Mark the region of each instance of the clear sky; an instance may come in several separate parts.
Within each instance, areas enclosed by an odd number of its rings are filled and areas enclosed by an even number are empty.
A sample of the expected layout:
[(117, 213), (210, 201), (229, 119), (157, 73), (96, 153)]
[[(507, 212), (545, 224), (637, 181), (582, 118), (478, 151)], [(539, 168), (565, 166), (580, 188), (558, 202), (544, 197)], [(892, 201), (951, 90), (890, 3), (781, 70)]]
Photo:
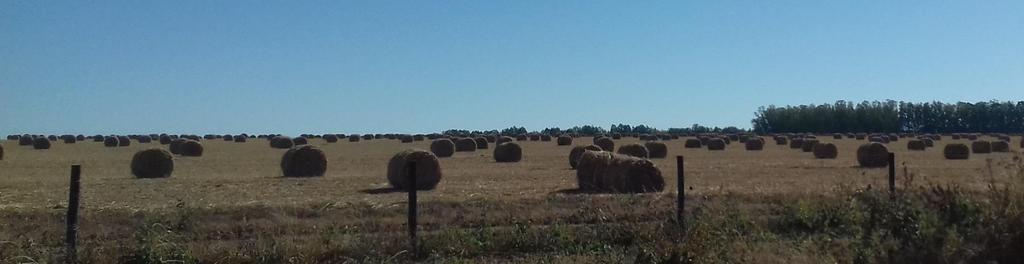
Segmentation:
[(451, 1), (28, 1), (0, 0), (0, 134), (121, 133), (297, 133), (436, 132), (450, 128), (499, 129), (514, 125), (536, 130), (551, 126), (641, 124), (662, 128), (701, 125), (748, 127), (758, 106), (869, 100), (943, 101), (1024, 100), (1024, 1)]

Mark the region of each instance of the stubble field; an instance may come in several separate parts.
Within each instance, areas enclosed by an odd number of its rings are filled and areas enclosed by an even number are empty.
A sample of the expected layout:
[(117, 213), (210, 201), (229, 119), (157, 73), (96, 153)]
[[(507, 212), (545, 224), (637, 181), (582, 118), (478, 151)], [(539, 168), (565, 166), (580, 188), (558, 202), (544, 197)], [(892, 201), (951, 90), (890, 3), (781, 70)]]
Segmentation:
[[(250, 139), (246, 144), (206, 139), (203, 157), (175, 157), (174, 175), (165, 179), (135, 179), (128, 168), (133, 154), (142, 149), (167, 146), (134, 142), (128, 147), (107, 148), (99, 142), (55, 143), (50, 150), (34, 150), (29, 146), (18, 146), (16, 141), (0, 141), (5, 152), (0, 164), (0, 260), (10, 262), (59, 260), (70, 164), (82, 164), (82, 242), (86, 257), (94, 261), (145, 262), (146, 257), (205, 262), (386, 262), (405, 260), (404, 219), (405, 193), (389, 191), (386, 176), (386, 164), (393, 154), (408, 148), (429, 149), (430, 140), (403, 144), (396, 140), (327, 143), (319, 138), (309, 140), (327, 154), (328, 166), (326, 176), (313, 178), (283, 178), (278, 164), (285, 150), (271, 148), (266, 140)], [(666, 179), (666, 190), (659, 194), (576, 194), (575, 171), (568, 166), (569, 146), (557, 146), (555, 142), (521, 141), (523, 160), (517, 163), (495, 163), (492, 157), (493, 146), (473, 152), (457, 152), (453, 157), (440, 159), (443, 177), (437, 189), (420, 193), (422, 229), (425, 233), (421, 260), (445, 262), (572, 262), (611, 261), (645, 254), (631, 243), (617, 244), (602, 240), (609, 225), (629, 225), (630, 235), (663, 233), (674, 209), (676, 155), (684, 156), (690, 210), (723, 200), (754, 215), (778, 209), (780, 201), (835, 198), (870, 186), (885, 188), (887, 170), (857, 167), (855, 148), (867, 141), (850, 139), (835, 140), (822, 137), (820, 141), (836, 143), (840, 152), (836, 160), (820, 160), (807, 153), (768, 141), (763, 151), (746, 151), (741, 143), (735, 142), (722, 151), (683, 148), (684, 139), (667, 141), (669, 158), (653, 159)], [(1014, 141), (1012, 153), (975, 154), (967, 161), (944, 160), (941, 147), (951, 142), (970, 142), (945, 138), (925, 151), (907, 151), (905, 138), (887, 145), (896, 154), (901, 188), (913, 177), (912, 186), (956, 185), (968, 192), (985, 192), (991, 182), (1007, 180), (1002, 168), (1014, 161), (1019, 143)], [(835, 254), (785, 249), (767, 243), (744, 249), (738, 259), (758, 258), (768, 262), (815, 262), (843, 259)], [(534, 241), (554, 233), (569, 233), (573, 238), (550, 245)], [(591, 145), (591, 137), (575, 138), (573, 145)], [(616, 141), (616, 146), (640, 141), (626, 137)], [(589, 248), (611, 243), (607, 249), (596, 250)]]

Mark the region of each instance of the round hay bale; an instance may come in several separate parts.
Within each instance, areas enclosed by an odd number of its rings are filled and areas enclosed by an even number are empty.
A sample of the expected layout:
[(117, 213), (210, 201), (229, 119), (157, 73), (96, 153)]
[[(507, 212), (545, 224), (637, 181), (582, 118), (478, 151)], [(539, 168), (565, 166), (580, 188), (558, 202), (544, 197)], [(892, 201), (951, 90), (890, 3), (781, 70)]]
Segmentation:
[(496, 162), (519, 162), (522, 158), (522, 150), (520, 146), (516, 143), (512, 142), (506, 142), (496, 146), (494, 152), (494, 157)]
[(925, 146), (928, 147), (934, 147), (934, 140), (930, 138), (925, 138), (920, 140), (923, 142), (924, 142)]
[(529, 135), (529, 140), (532, 141), (537, 141), (541, 139), (541, 136), (536, 134), (533, 134)]
[(870, 142), (883, 143), (883, 144), (891, 142), (890, 141), (890, 139), (886, 136), (872, 136), (868, 138), (869, 143)]
[(972, 152), (976, 154), (980, 154), (991, 153), (992, 151), (992, 146), (991, 142), (982, 140), (980, 141), (975, 141), (971, 143), (971, 148)]
[(813, 153), (816, 159), (835, 159), (838, 154), (837, 146), (832, 143), (819, 143), (814, 145), (813, 149)]
[(544, 134), (545, 135), (541, 135), (540, 138), (542, 142), (549, 142), (553, 139), (552, 138), (550, 135)]
[(95, 135), (91, 137), (91, 138), (93, 142), (103, 142), (105, 138), (104, 136), (100, 135)]
[(348, 135), (348, 141), (351, 142), (359, 142), (361, 139), (360, 135), (358, 134)]
[(515, 141), (524, 141), (528, 140), (528, 139), (527, 135), (523, 134), (518, 134), (520, 135), (516, 135), (515, 139), (517, 140)]
[(337, 135), (331, 134), (325, 134), (327, 135), (323, 135), (322, 138), (324, 140), (328, 143), (334, 143), (338, 142), (339, 138), (338, 139)]
[(484, 136), (483, 136), (488, 143), (494, 143), (496, 142), (498, 137), (494, 135), (486, 135)]
[(142, 135), (137, 138), (138, 143), (142, 143), (146, 144), (151, 143), (152, 139), (153, 138), (148, 135)]
[(291, 148), (284, 153), (281, 162), (281, 167), (284, 177), (310, 177), (323, 176), (327, 168), (327, 160), (324, 152), (312, 145), (299, 145)]
[(164, 149), (154, 148), (151, 149), (143, 150), (138, 152), (133, 156), (130, 167), (131, 167), (132, 174), (138, 178), (165, 178), (170, 176), (174, 169), (173, 155)]
[(234, 136), (229, 134), (227, 134), (222, 136), (222, 139), (227, 142), (231, 142), (234, 141)]
[(271, 138), (270, 139), (270, 146), (273, 148), (284, 149), (288, 149), (293, 148), (294, 144), (293, 140), (289, 137), (285, 136), (275, 136)]
[(49, 141), (56, 141), (58, 138), (54, 135), (50, 135), (46, 137)]
[(67, 135), (69, 136), (62, 136), (62, 139), (65, 144), (73, 144), (77, 142), (77, 138), (73, 136)]
[(991, 143), (991, 148), (992, 152), (998, 152), (1002, 153), (1011, 151), (1010, 150), (1010, 146), (1008, 142), (1003, 140), (999, 140)]
[(615, 144), (612, 138), (605, 137), (601, 137), (594, 140), (594, 144), (600, 147), (604, 150), (606, 151), (613, 152), (615, 148)]
[(360, 137), (364, 140), (372, 140), (376, 138), (376, 135), (370, 134), (365, 134)]
[(51, 147), (51, 143), (49, 139), (44, 137), (37, 137), (33, 139), (32, 144), (33, 148), (39, 150), (43, 150), (48, 149)]
[(202, 144), (198, 141), (190, 140), (186, 140), (185, 142), (181, 143), (180, 148), (180, 155), (185, 156), (194, 157), (198, 157), (202, 156), (204, 149)]
[(425, 140), (425, 136), (420, 134), (416, 134), (418, 135), (413, 135), (413, 140), (416, 141), (423, 141)]
[(3, 160), (4, 150), (1, 144), (0, 146), (0, 160)]
[(620, 154), (627, 155), (635, 157), (644, 158), (649, 158), (649, 150), (645, 146), (637, 144), (627, 144), (618, 148), (617, 153)]
[(946, 159), (955, 160), (961, 160), (968, 159), (970, 155), (971, 150), (967, 145), (959, 143), (954, 143), (948, 144), (944, 147), (943, 153)]
[(922, 151), (926, 149), (928, 147), (927, 146), (923, 140), (910, 140), (908, 141), (907, 142), (907, 146), (908, 150)]
[(247, 138), (249, 137), (242, 135), (244, 136), (235, 136), (234, 138), (234, 142), (239, 143), (243, 143), (247, 142)]
[(450, 139), (443, 138), (437, 139), (432, 142), (430, 148), (431, 152), (435, 154), (438, 157), (450, 157), (454, 154), (455, 150), (455, 144)]
[(414, 141), (414, 136), (410, 135), (403, 135), (399, 137), (400, 142), (403, 143), (410, 143)]
[(776, 145), (788, 145), (788, 138), (787, 138), (783, 136), (775, 136), (774, 139), (776, 143)]
[(103, 139), (103, 145), (107, 147), (118, 147), (120, 143), (118, 138), (113, 136), (108, 136)]
[(701, 140), (693, 138), (691, 138), (685, 140), (684, 145), (685, 148), (702, 148), (702, 144)]
[(649, 158), (665, 158), (667, 155), (667, 146), (665, 143), (657, 142), (647, 142), (643, 144), (649, 152)]
[(21, 146), (25, 146), (32, 145), (34, 140), (35, 139), (31, 136), (27, 136), (27, 135), (19, 138), (19, 145)]
[(476, 148), (479, 149), (488, 149), (489, 147), (488, 140), (484, 137), (478, 137), (474, 139), (474, 140), (476, 144)]
[(577, 171), (577, 181), (578, 187), (581, 191), (590, 192), (631, 193), (658, 192), (663, 191), (665, 183), (660, 171), (650, 160), (612, 153), (604, 151), (585, 151), (580, 158)]
[(435, 189), (442, 177), (441, 169), (438, 158), (430, 152), (417, 149), (409, 149), (398, 153), (391, 158), (388, 164), (387, 171), (387, 178), (390, 185), (397, 190), (406, 190), (409, 186), (408, 168), (410, 163), (415, 163), (415, 185), (417, 190), (430, 190)]
[(308, 141), (306, 137), (301, 137), (301, 136), (292, 139), (294, 145), (307, 145), (308, 143)]
[(843, 139), (843, 135), (839, 133), (834, 133), (833, 135), (833, 139)]
[(857, 151), (857, 159), (860, 166), (867, 168), (875, 168), (888, 166), (888, 158), (889, 152), (884, 144), (876, 142), (870, 142), (859, 147)]
[(790, 149), (802, 149), (803, 143), (804, 143), (804, 139), (802, 138), (794, 138), (790, 141), (789, 145)]
[(978, 140), (979, 136), (976, 134), (968, 134), (967, 137), (967, 139), (972, 141), (977, 140)]
[(614, 140), (620, 140), (622, 138), (622, 134), (618, 133), (614, 133), (616, 134), (612, 134), (611, 137)]
[(181, 149), (182, 145), (189, 139), (180, 138), (178, 139), (174, 139), (169, 145), (169, 152), (176, 155), (180, 155), (181, 153)]
[(556, 142), (558, 146), (565, 146), (572, 145), (573, 139), (572, 137), (566, 135), (562, 135), (557, 138)]
[(746, 150), (751, 151), (756, 151), (763, 150), (764, 146), (764, 139), (759, 137), (755, 137), (753, 138), (749, 138), (744, 142), (745, 148)]
[(576, 169), (579, 161), (580, 156), (586, 151), (603, 151), (600, 147), (596, 145), (589, 145), (587, 146), (576, 146), (570, 151), (569, 158), (569, 163), (571, 168)]
[(723, 138), (713, 138), (709, 140), (708, 139), (707, 149), (713, 151), (724, 150), (727, 144)]
[(506, 136), (502, 136), (502, 137), (497, 138), (495, 145), (496, 145), (507, 142), (512, 142), (514, 138)]
[(120, 147), (130, 146), (131, 142), (131, 140), (129, 137), (125, 136), (117, 136), (118, 144)]
[(475, 140), (474, 139), (466, 138), (455, 139), (455, 151), (460, 152), (471, 152), (476, 150), (477, 148), (477, 144)]
[(171, 143), (172, 139), (169, 135), (164, 134), (159, 136), (159, 143), (163, 145), (167, 145)]
[(958, 140), (962, 138), (962, 135), (958, 133), (955, 133), (951, 135), (951, 138), (954, 140)]

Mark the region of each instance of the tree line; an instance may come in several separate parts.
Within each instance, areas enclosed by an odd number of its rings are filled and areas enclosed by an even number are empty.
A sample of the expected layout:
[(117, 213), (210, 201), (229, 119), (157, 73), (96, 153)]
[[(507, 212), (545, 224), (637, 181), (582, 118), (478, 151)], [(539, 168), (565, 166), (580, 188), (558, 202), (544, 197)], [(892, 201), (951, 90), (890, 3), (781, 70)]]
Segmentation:
[(620, 124), (611, 124), (608, 129), (600, 126), (588, 125), (579, 125), (563, 129), (559, 127), (553, 127), (545, 128), (539, 131), (535, 130), (531, 131), (522, 126), (514, 126), (499, 130), (481, 130), (449, 129), (442, 132), (444, 135), (494, 134), (507, 135), (530, 134), (546, 134), (550, 135), (571, 134), (590, 136), (602, 134), (663, 134), (686, 135), (704, 133), (741, 133), (750, 131), (731, 126), (727, 127), (711, 127), (695, 124), (689, 127), (661, 129), (642, 124), (636, 125)]
[(935, 102), (920, 103), (896, 101), (866, 101), (855, 104), (851, 102), (841, 100), (831, 104), (814, 104), (780, 107), (774, 106), (762, 107), (758, 109), (752, 122), (753, 130), (759, 133), (809, 132), (816, 133), (868, 133), (877, 132), (896, 133), (900, 132), (933, 133), (978, 132), (983, 133), (1007, 133), (1024, 131), (1024, 101), (1015, 102), (1009, 101), (994, 101), (970, 103), (966, 102), (951, 103)]

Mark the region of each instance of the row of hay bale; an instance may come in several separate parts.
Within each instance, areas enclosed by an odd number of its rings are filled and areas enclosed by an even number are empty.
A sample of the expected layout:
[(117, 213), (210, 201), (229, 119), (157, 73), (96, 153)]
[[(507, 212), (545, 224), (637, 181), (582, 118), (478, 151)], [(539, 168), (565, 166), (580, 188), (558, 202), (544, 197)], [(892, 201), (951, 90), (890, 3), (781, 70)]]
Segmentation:
[[(446, 138), (432, 140), (430, 147), (431, 152), (438, 157), (444, 158), (453, 156), (455, 152), (472, 152), (481, 149), (487, 149), (489, 144), (488, 139), (484, 138), (461, 138), (454, 140)], [(522, 149), (520, 145), (507, 138), (495, 138), (495, 145), (493, 155), (496, 162), (519, 162), (522, 158)]]

